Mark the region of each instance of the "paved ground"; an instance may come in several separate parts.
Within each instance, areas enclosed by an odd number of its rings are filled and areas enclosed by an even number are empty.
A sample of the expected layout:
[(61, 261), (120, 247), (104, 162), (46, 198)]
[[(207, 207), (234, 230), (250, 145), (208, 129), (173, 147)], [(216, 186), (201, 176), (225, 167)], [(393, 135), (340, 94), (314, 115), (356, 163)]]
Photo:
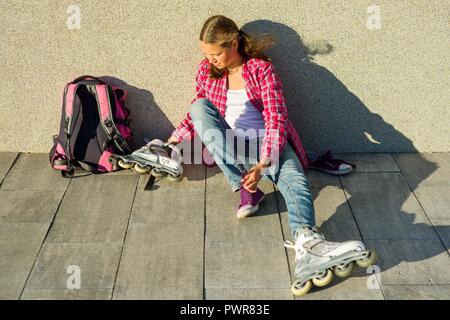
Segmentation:
[[(149, 175), (139, 176), (127, 171), (111, 174), (64, 179), (49, 166), (46, 154), (0, 153), (0, 299), (293, 299), (289, 289), (292, 278), (293, 254), (284, 250), (283, 240), (289, 236), (285, 203), (275, 186), (266, 182), (261, 185), (267, 197), (258, 215), (241, 221), (234, 219), (234, 208), (238, 201), (238, 193), (232, 193), (226, 180), (217, 168), (210, 169), (200, 165), (185, 166), (186, 176), (182, 182), (157, 181), (154, 190), (144, 190)], [(348, 154), (339, 156), (357, 164), (357, 172), (340, 178), (313, 171), (306, 172), (313, 187), (317, 222), (328, 239), (338, 241), (361, 239), (370, 247), (378, 251), (381, 258), (373, 270), (358, 269), (351, 278), (341, 279), (322, 289), (314, 289), (305, 299), (450, 299), (450, 153), (427, 154)]]

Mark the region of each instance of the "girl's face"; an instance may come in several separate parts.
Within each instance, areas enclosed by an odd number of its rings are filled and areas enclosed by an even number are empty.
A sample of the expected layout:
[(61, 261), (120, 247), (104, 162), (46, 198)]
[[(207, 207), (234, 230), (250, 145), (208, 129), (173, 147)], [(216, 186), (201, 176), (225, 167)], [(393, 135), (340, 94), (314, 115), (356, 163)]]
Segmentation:
[(237, 49), (238, 44), (237, 39), (232, 41), (230, 48), (223, 48), (218, 45), (214, 44), (207, 44), (200, 40), (200, 47), (203, 54), (208, 60), (212, 64), (219, 69), (224, 69), (231, 65), (240, 59), (240, 55)]

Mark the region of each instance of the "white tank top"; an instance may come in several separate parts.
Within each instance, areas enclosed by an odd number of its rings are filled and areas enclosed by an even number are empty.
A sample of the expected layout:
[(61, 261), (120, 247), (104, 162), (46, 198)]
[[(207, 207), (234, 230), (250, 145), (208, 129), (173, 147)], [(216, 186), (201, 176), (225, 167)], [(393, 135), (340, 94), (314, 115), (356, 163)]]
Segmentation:
[(226, 121), (235, 132), (237, 136), (242, 136), (249, 139), (249, 134), (245, 135), (245, 130), (254, 129), (254, 134), (260, 137), (264, 136), (264, 120), (261, 112), (257, 110), (255, 106), (249, 101), (245, 88), (236, 90), (227, 89), (227, 99), (225, 117)]

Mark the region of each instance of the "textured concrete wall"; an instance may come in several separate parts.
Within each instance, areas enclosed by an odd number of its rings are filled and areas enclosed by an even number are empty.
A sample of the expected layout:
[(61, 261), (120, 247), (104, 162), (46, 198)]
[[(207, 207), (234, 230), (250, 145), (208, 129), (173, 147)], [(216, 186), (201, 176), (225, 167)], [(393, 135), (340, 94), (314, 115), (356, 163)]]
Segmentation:
[[(279, 38), (278, 43), (269, 51), (283, 81), (289, 112), (307, 148), (321, 150), (328, 148), (342, 152), (450, 151), (449, 127), (450, 79), (450, 2), (446, 0), (415, 1), (407, 0), (352, 1), (323, 0), (279, 1), (221, 1), (73, 0), (0, 0), (0, 61), (1, 65), (0, 108), (0, 151), (46, 152), (50, 148), (52, 135), (57, 133), (60, 119), (60, 96), (65, 82), (81, 74), (112, 77), (131, 92), (126, 105), (131, 109), (136, 148), (141, 145), (144, 137), (165, 139), (184, 116), (194, 95), (194, 77), (197, 64), (203, 57), (198, 46), (198, 35), (204, 21), (211, 15), (222, 14), (231, 18), (246, 32), (268, 32)], [(71, 4), (80, 7), (80, 29), (74, 28), (73, 11), (66, 11)], [(381, 20), (376, 20), (377, 14), (370, 6), (378, 4)], [(380, 29), (368, 28), (379, 23)]]

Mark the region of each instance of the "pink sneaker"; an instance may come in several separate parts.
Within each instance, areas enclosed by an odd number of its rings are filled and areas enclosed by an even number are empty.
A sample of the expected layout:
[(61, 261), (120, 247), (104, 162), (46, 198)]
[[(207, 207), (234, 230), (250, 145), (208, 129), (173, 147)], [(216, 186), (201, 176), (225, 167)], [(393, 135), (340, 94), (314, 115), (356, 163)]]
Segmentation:
[(356, 165), (350, 163), (340, 159), (335, 159), (330, 149), (326, 153), (320, 156), (314, 161), (311, 162), (309, 168), (319, 170), (327, 173), (333, 175), (341, 175), (348, 174), (356, 168)]
[(251, 215), (256, 212), (259, 208), (259, 204), (264, 200), (264, 193), (258, 187), (255, 193), (250, 193), (241, 185), (239, 192), (240, 192), (240, 202), (237, 208), (236, 215), (238, 219), (241, 219)]

